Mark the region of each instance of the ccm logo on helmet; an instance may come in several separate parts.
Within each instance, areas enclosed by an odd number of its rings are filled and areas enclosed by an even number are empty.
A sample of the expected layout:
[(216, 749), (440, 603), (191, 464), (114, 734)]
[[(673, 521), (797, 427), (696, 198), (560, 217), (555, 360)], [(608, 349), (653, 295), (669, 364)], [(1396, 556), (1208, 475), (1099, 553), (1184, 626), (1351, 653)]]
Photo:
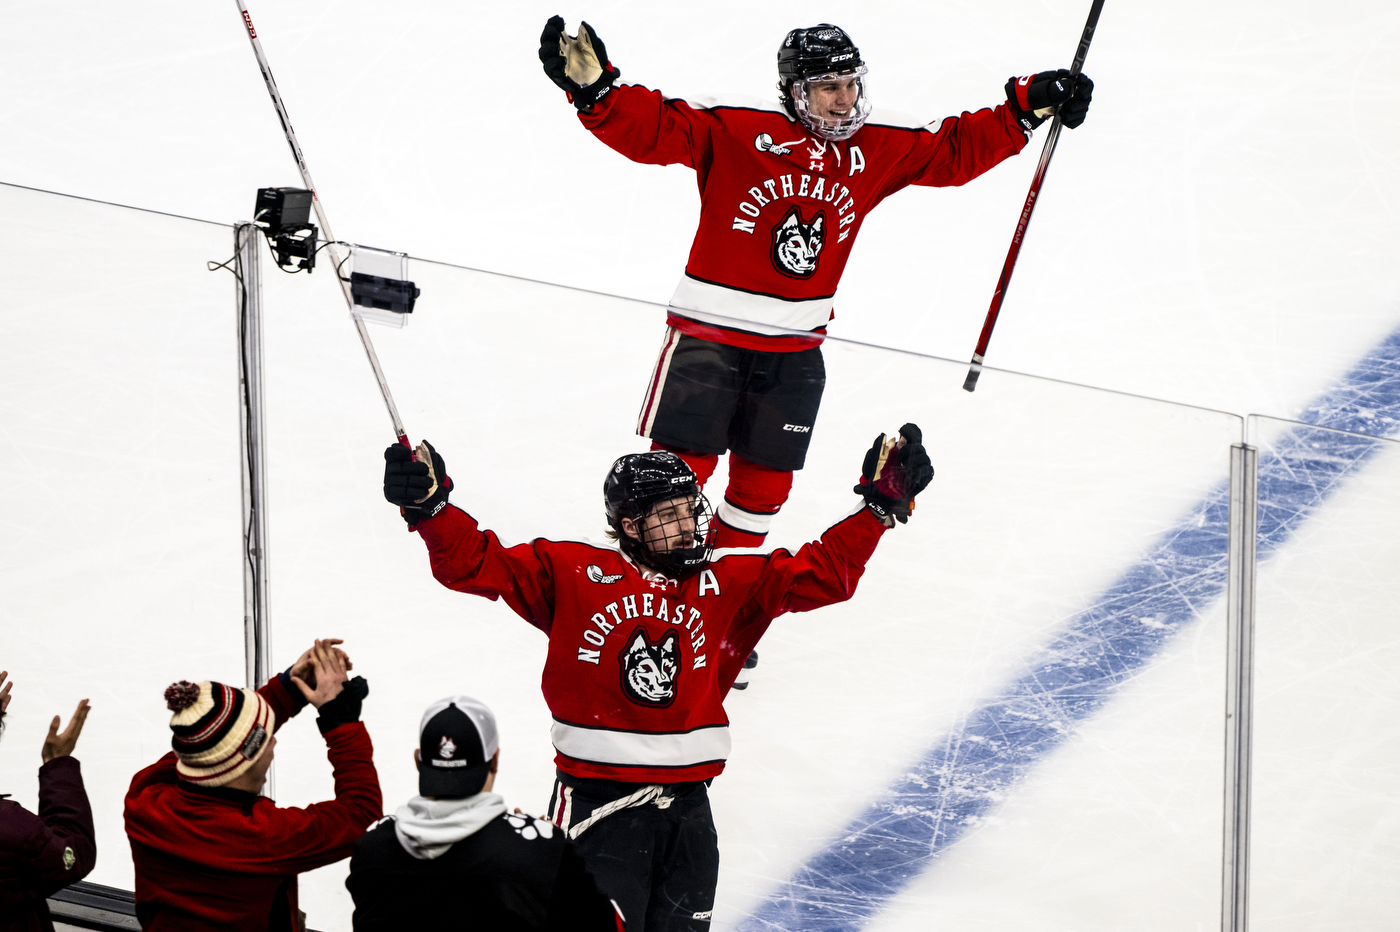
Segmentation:
[(834, 63), (853, 58), (855, 53), (850, 52), (831, 56), (830, 61)]
[(811, 429), (811, 425), (802, 425), (784, 424), (783, 429), (785, 431), (801, 433), (809, 433)]

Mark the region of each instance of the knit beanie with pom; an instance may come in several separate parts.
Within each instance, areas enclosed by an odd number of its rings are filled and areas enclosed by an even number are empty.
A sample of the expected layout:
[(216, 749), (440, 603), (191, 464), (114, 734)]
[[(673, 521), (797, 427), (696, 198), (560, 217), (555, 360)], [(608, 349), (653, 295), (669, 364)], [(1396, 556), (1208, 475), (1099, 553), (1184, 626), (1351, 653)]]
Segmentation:
[(198, 684), (181, 681), (170, 686), (165, 692), (168, 708), (174, 713), (169, 724), (173, 732), (172, 747), (178, 756), (177, 773), (181, 779), (203, 786), (214, 787), (223, 786), (248, 771), (268, 747), (273, 725), (273, 713), (268, 703), (253, 690), (236, 688), (207, 680)]

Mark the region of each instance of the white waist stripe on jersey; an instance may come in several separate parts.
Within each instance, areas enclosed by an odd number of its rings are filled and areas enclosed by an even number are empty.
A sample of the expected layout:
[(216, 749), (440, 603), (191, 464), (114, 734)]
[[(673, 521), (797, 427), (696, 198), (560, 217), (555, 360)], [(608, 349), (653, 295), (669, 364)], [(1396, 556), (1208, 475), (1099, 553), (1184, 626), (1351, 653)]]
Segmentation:
[(826, 326), (830, 319), (835, 298), (829, 297), (792, 301), (746, 292), (684, 276), (670, 300), (669, 310), (683, 317), (721, 327), (737, 328), (769, 336), (782, 336), (785, 330), (810, 331)]
[(660, 767), (684, 767), (728, 758), (731, 748), (731, 739), (727, 725), (702, 727), (688, 732), (654, 734), (616, 731), (580, 727), (555, 720), (551, 729), (551, 742), (559, 752), (574, 759), (605, 764)]

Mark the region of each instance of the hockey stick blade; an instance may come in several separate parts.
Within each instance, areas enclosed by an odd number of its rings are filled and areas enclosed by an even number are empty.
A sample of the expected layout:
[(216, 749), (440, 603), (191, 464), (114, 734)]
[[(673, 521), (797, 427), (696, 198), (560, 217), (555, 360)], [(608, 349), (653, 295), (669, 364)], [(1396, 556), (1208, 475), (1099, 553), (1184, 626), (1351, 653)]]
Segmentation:
[[(1053, 120), (1026, 199), (1023, 206), (973, 357), (972, 363), (963, 385), (964, 391), (975, 392), (983, 361), (1036, 204), (1058, 140), (1062, 123), (1058, 112)], [(1090, 12), (1079, 42), (1070, 72), (1071, 82), (1080, 75), (1105, 0), (1093, 0)]]
[(982, 370), (981, 362), (983, 357), (974, 354), (966, 377), (962, 388), (968, 392), (974, 392)]

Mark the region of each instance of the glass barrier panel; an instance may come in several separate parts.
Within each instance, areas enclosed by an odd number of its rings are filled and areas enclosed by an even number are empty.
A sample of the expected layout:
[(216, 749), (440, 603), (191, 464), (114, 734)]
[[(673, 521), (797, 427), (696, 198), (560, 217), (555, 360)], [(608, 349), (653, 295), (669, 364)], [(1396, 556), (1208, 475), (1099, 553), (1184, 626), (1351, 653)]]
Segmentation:
[[(766, 543), (794, 549), (854, 510), (862, 459), (877, 434), (918, 422), (937, 472), (910, 522), (884, 535), (851, 601), (777, 619), (764, 636), (750, 687), (727, 697), (734, 751), (710, 793), (722, 851), (715, 929), (976, 928), (1174, 929), (1216, 926), (1219, 916), (1225, 620), (1225, 492), (1229, 447), (1242, 436), (1238, 417), (990, 370), (972, 395), (960, 390), (967, 365), (830, 340), (824, 346), (826, 386), (806, 461)], [(374, 688), (365, 708), (389, 813), (417, 791), (412, 758), (421, 711), (436, 698), (463, 692), (484, 699), (498, 714), (503, 748), (498, 788), (509, 804), (542, 815), (554, 784), (551, 716), (539, 692), (547, 639), (500, 603), (447, 591), (432, 579), (424, 546), (381, 496), (382, 452), (394, 437), (337, 289), (319, 270), (312, 276), (266, 275), (274, 641), (279, 646), (339, 635)], [(663, 309), (652, 305), (413, 259), (408, 275), (423, 290), (406, 329), (370, 328), (411, 439), (432, 441), (455, 484), (451, 499), (508, 543), (585, 538), (606, 545), (600, 485), (615, 457), (648, 448), (634, 430), (665, 334)], [(332, 786), (322, 747), (312, 733), (278, 744), (279, 803), (300, 805), (328, 797)], [(349, 926), (344, 862), (303, 876), (302, 902), (316, 928)], [(705, 490), (718, 506), (730, 474), (724, 458)]]
[(213, 679), (244, 685), (236, 323), (232, 276), (206, 271), (205, 262), (232, 254), (231, 228), (0, 185), (0, 278), (6, 290), (0, 308), (0, 482), (5, 530), (0, 545), (0, 663), (14, 684), (0, 755), (0, 788), (32, 811), (37, 807), (39, 752), (52, 716), (60, 714), (65, 728), (80, 698), (90, 698), (91, 712), (76, 748), (93, 811), (99, 854), (90, 881), (131, 890), (134, 878), (122, 821), (123, 799), (133, 775), (169, 750), (171, 735), (162, 691), (173, 681)]
[[(1400, 636), (1396, 632), (1400, 579), (1400, 442), (1256, 416), (1250, 426), (1259, 447), (1259, 564), (1255, 651), (1255, 693), (1250, 916), (1254, 927), (1276, 931), (1393, 929), (1400, 870), (1400, 799), (1394, 790), (1400, 755)], [(1375, 412), (1385, 401), (1373, 391), (1362, 406)]]

